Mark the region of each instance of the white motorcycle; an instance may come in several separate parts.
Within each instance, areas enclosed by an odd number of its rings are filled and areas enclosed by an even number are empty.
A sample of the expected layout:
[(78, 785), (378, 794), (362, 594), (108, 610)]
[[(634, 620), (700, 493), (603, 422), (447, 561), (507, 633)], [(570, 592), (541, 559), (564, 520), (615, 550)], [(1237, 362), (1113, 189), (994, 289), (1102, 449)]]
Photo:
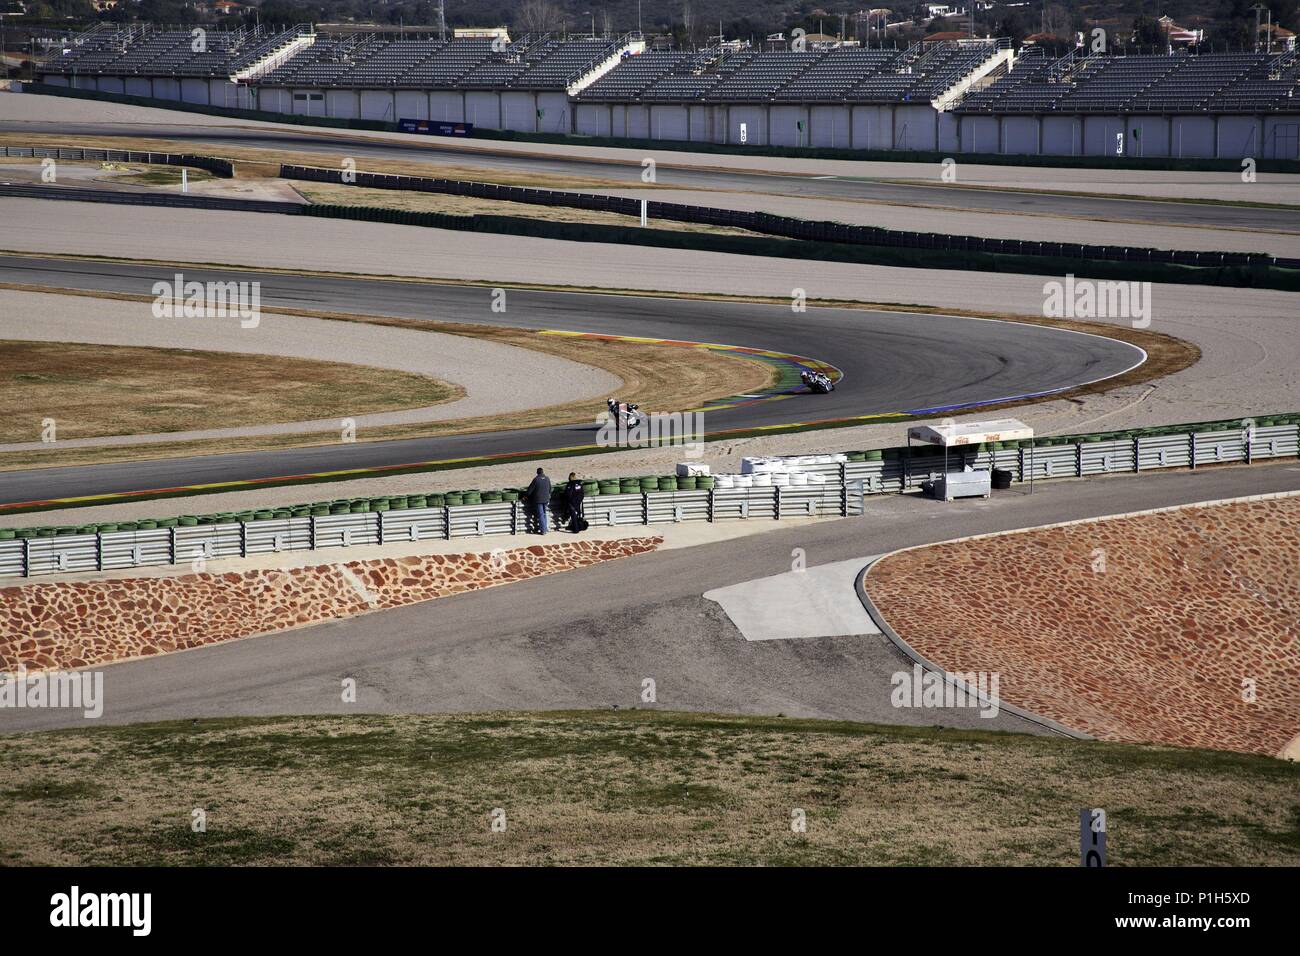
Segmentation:
[(607, 399), (607, 407), (612, 420), (616, 423), (617, 427), (629, 429), (637, 427), (642, 422), (642, 416), (639, 410), (639, 405), (634, 403), (620, 402), (614, 399)]
[(802, 383), (812, 392), (818, 394), (827, 394), (834, 390), (834, 385), (831, 379), (825, 374), (805, 369), (801, 374)]

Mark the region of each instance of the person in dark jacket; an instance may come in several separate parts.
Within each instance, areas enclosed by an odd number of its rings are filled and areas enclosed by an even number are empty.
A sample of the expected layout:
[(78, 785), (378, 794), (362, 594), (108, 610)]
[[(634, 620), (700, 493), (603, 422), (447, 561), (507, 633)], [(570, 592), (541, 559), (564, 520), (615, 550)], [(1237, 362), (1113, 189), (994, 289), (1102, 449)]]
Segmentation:
[(550, 480), (545, 474), (543, 468), (539, 467), (534, 478), (528, 487), (526, 495), (529, 506), (533, 513), (539, 534), (546, 534), (548, 530), (548, 523), (547, 512), (552, 493), (552, 485)]
[(576, 473), (571, 472), (564, 488), (564, 496), (568, 512), (570, 530), (577, 534), (580, 530), (580, 520), (584, 518), (583, 511), (584, 487), (582, 482), (576, 478)]

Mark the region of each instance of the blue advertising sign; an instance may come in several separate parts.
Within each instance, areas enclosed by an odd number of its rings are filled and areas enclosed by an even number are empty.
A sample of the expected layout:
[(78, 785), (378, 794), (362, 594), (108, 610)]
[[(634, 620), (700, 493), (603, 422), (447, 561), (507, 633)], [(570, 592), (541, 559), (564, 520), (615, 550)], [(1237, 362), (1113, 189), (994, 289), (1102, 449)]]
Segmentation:
[(455, 136), (471, 136), (474, 128), (473, 123), (434, 121), (430, 120), (410, 119), (398, 119), (398, 125), (401, 132), (430, 135)]

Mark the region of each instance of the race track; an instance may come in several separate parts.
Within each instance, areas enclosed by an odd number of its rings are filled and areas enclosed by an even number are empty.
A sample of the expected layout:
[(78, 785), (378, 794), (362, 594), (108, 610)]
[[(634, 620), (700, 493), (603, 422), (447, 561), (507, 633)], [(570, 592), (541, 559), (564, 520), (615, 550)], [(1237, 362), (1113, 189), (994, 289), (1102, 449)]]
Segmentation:
[[(1051, 392), (1121, 374), (1144, 359), (1141, 349), (1112, 339), (1036, 326), (958, 317), (844, 309), (811, 309), (801, 314), (776, 305), (519, 290), (510, 290), (508, 314), (495, 314), (487, 307), (491, 290), (482, 287), (318, 276), (300, 276), (225, 269), (209, 272), (187, 266), (186, 280), (260, 281), (263, 309), (289, 308), (698, 341), (774, 350), (829, 362), (844, 372), (842, 383), (831, 396), (795, 395), (706, 413), (705, 428), (710, 433), (902, 412), (924, 413)], [(426, 461), (532, 452), (593, 444), (596, 428), (594, 423), (415, 440), (329, 445), (309, 448), (13, 472), (0, 476), (0, 504), (71, 497), (139, 492), (197, 484), (268, 479), (350, 469), (395, 467)], [(150, 295), (154, 280), (170, 278), (173, 270), (161, 266), (0, 256), (0, 283)]]

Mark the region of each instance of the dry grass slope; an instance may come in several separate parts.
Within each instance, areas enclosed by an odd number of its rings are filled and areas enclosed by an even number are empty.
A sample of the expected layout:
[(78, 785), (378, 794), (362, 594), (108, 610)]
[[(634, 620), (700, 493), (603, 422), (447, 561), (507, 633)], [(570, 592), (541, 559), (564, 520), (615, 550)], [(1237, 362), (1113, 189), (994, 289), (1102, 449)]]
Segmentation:
[[(225, 719), (0, 737), (0, 752), (10, 772), (0, 787), (0, 864), (833, 864), (1077, 864), (1078, 807), (1107, 808), (1112, 865), (1300, 864), (1300, 766), (1256, 756), (989, 733), (798, 720), (639, 712), (552, 712), (454, 716)], [(190, 831), (194, 807), (207, 809), (207, 833)], [(807, 833), (792, 832), (793, 810), (806, 811)], [(506, 832), (492, 832), (490, 813), (505, 810)]]

